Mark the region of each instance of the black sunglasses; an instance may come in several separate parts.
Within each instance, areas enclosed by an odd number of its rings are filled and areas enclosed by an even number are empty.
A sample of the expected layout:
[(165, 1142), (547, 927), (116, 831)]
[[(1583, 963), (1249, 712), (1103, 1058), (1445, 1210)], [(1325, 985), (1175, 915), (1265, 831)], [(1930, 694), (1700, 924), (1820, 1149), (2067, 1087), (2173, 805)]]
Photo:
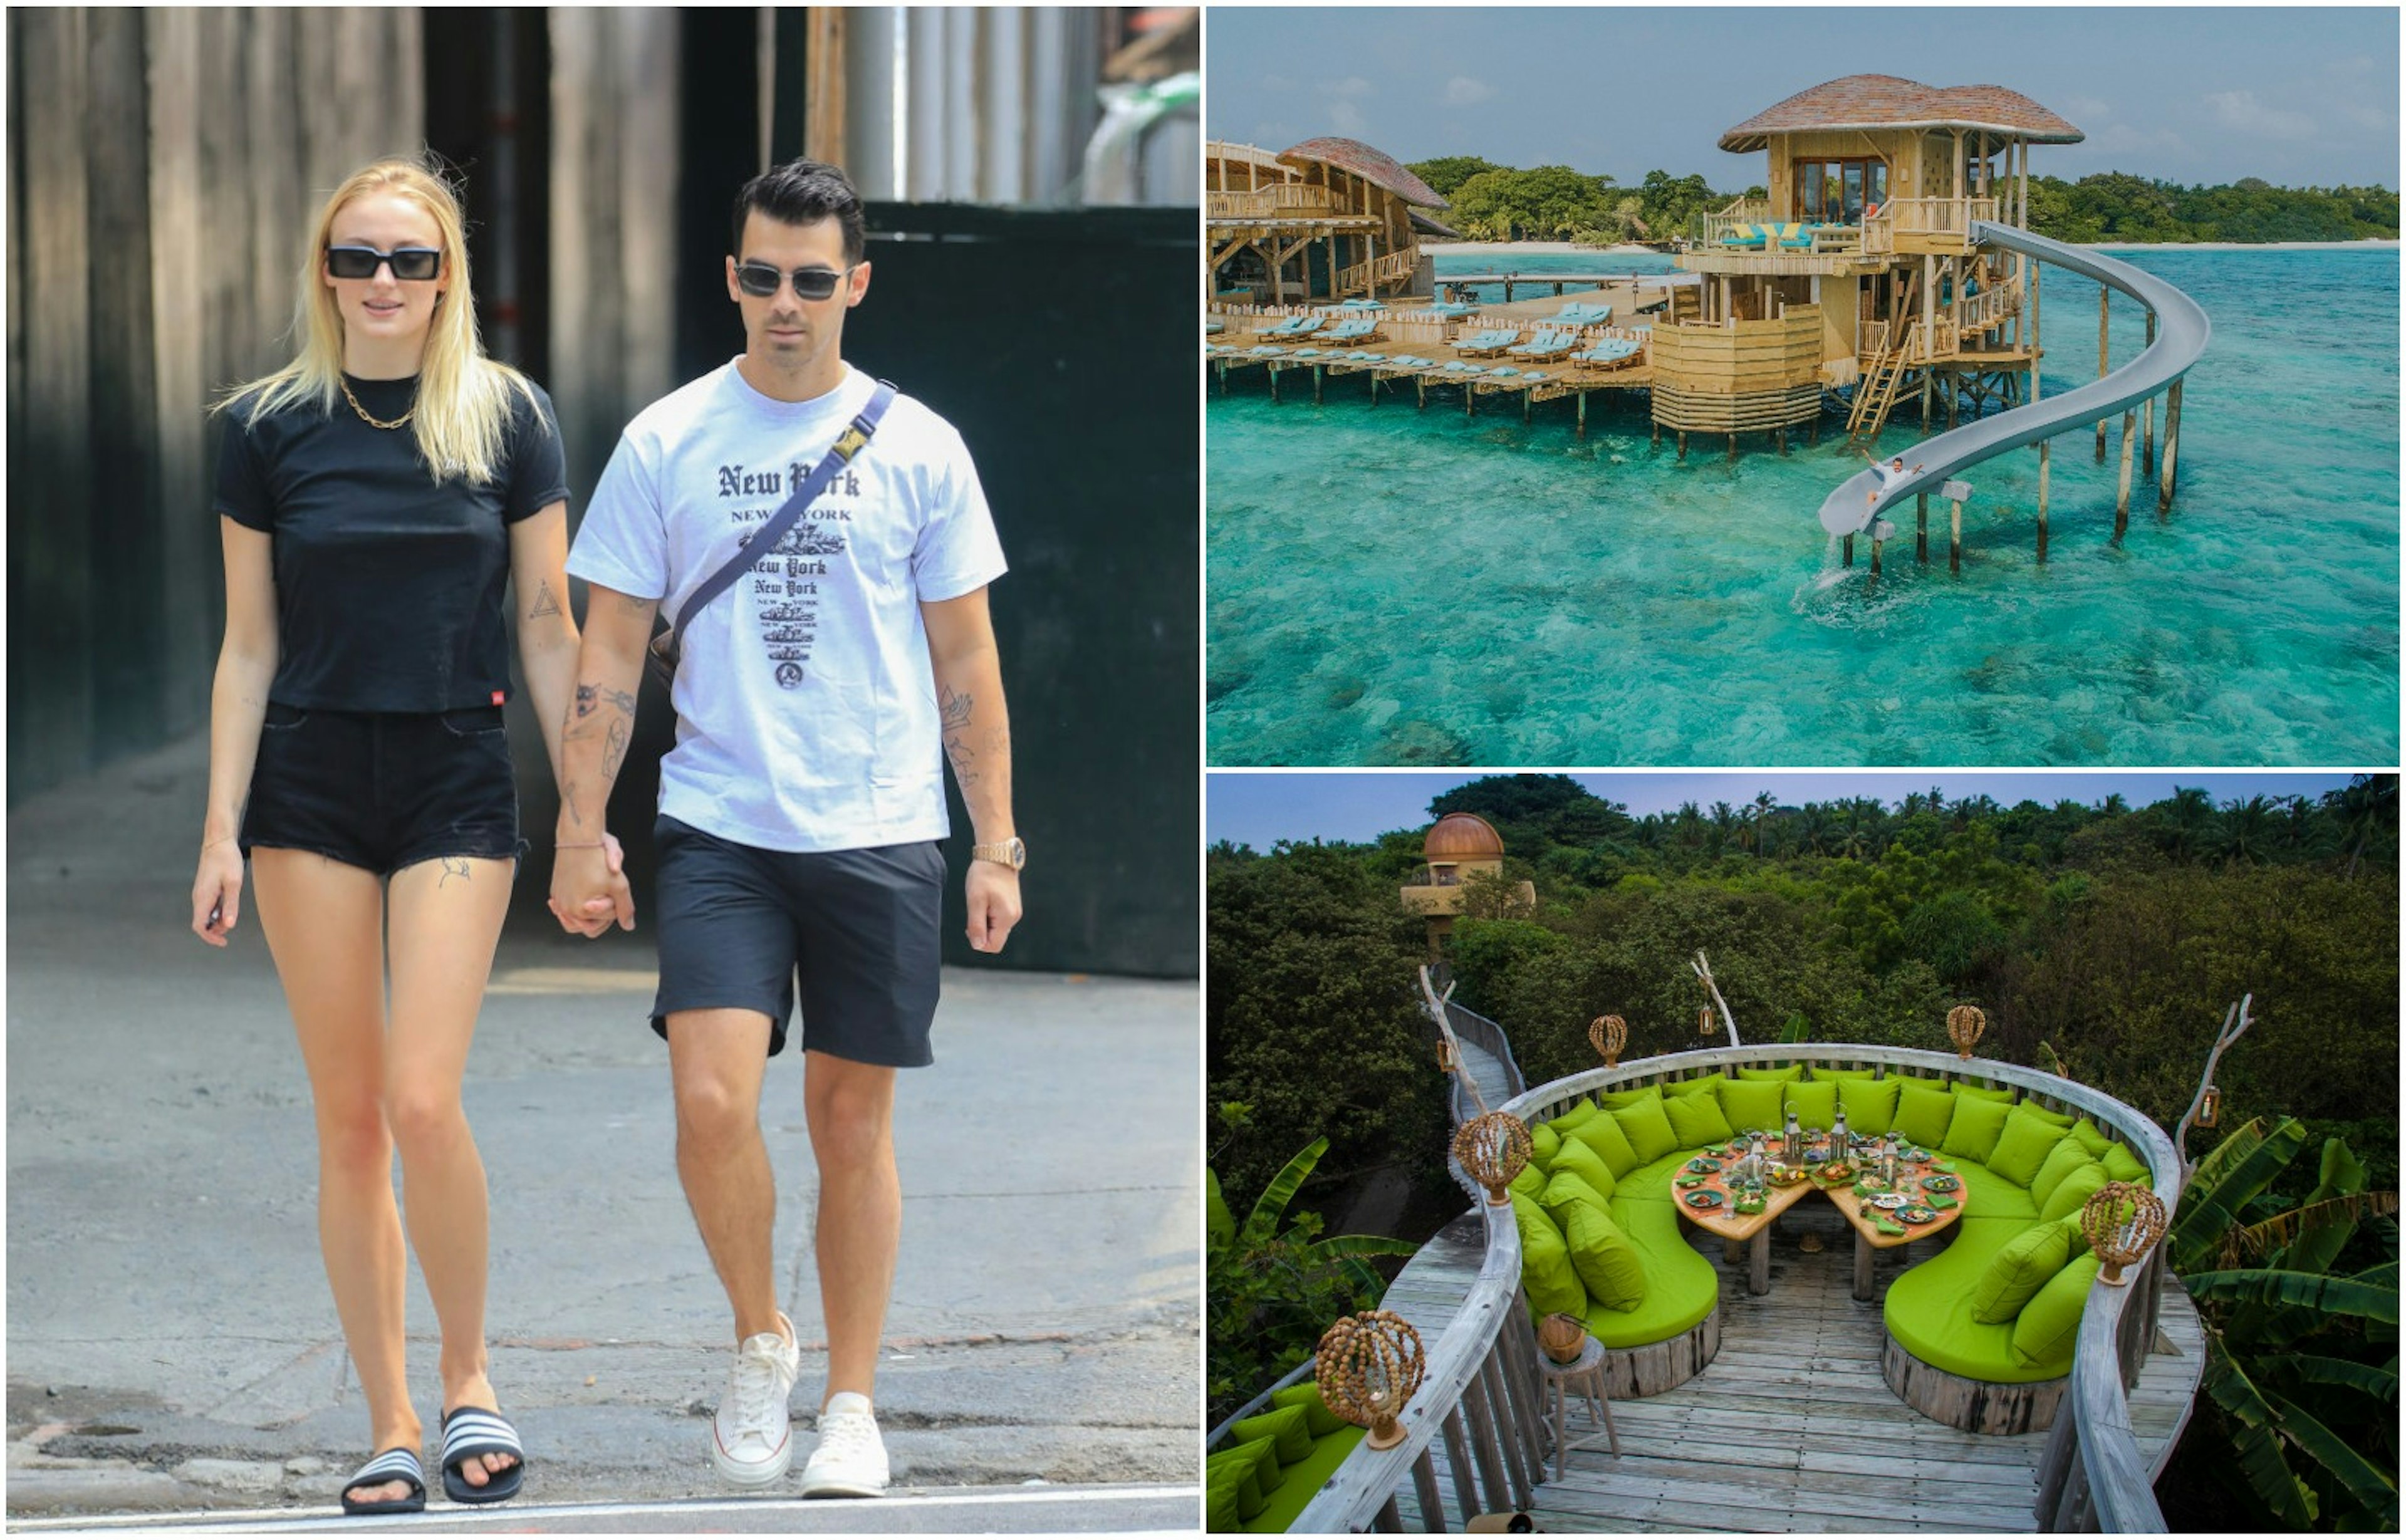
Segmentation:
[[(821, 268), (797, 268), (790, 275), (797, 298), (806, 301), (823, 301), (832, 296), (841, 283), (854, 268), (849, 265), (840, 271)], [(776, 268), (764, 262), (745, 261), (738, 264), (736, 274), (739, 286), (744, 293), (757, 297), (774, 297), (786, 276)]]
[(387, 252), (366, 246), (334, 246), (326, 249), (327, 271), (337, 279), (373, 279), (379, 266), (389, 262), (397, 281), (425, 281), (439, 276), (443, 253), (437, 248), (404, 247)]

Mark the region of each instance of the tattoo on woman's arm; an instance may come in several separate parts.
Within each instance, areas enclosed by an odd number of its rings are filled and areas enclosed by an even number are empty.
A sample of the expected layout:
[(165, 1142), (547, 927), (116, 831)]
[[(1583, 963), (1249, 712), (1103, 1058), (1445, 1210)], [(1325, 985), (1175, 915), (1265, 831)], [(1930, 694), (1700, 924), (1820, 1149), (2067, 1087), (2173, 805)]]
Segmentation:
[(533, 603), (528, 614), (529, 620), (557, 615), (561, 613), (561, 609), (548, 586), (547, 580), (541, 580)]

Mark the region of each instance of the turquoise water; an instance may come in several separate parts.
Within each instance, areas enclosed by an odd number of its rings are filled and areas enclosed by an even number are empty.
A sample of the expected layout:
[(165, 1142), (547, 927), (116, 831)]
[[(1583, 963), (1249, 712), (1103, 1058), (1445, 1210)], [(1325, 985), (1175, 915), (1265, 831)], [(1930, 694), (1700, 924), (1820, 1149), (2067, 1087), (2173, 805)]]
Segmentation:
[[(1588, 438), (1576, 437), (1572, 400), (1541, 403), (1524, 427), (1516, 399), (1490, 396), (1465, 419), (1458, 391), (1434, 389), (1424, 413), (1403, 392), (1368, 405), (1365, 376), (1330, 380), (1318, 408), (1293, 374), (1273, 406), (1261, 371), (1240, 372), (1208, 402), (1209, 732), (1213, 764), (2361, 766), (2396, 764), (2399, 752), (2399, 261), (2395, 252), (2120, 252), (2196, 296), (2216, 330), (2187, 389), (2175, 510), (2159, 522), (2151, 484), (2136, 488), (2124, 547), (2111, 546), (2118, 423), (2101, 465), (2087, 428), (2053, 441), (2048, 563), (2034, 564), (2035, 448), (1974, 468), (1960, 579), (1946, 572), (1945, 503), (1932, 499), (1932, 563), (1915, 564), (1909, 507), (1875, 586), (1864, 547), (1849, 571), (1814, 517), (1827, 490), (1861, 466), (1835, 418), (1783, 459), (1750, 434), (1736, 463), (1696, 441), (1686, 463), (1651, 445), (1642, 398), (1591, 397)], [(2052, 268), (2043, 279), (2050, 395), (2093, 375), (2096, 286)], [(1516, 271), (1661, 270), (1659, 259), (1517, 258)], [(2143, 346), (2139, 307), (2117, 298), (2113, 331), (2116, 364)], [(1902, 407), (1881, 447), (1903, 452), (1919, 436), (1917, 413)], [(1449, 258), (1437, 272), (1493, 270), (1494, 261)]]

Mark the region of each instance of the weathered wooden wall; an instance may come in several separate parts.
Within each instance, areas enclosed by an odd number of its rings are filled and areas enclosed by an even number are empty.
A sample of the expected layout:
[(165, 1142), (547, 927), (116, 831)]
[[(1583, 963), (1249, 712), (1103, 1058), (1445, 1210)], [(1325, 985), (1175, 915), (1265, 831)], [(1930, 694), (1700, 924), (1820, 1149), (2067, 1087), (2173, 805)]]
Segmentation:
[(415, 148), (423, 134), (417, 10), (86, 8), (9, 11), (8, 479), (9, 800), (205, 724), (222, 603), (216, 522), (207, 510), (217, 441), (206, 401), (286, 357), (294, 283), (310, 216), (339, 177), (375, 155)]

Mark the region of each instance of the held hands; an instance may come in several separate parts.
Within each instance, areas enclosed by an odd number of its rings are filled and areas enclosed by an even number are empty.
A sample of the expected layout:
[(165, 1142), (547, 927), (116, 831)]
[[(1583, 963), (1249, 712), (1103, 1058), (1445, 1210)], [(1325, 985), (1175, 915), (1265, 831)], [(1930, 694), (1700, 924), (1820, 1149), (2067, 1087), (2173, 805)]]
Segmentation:
[(204, 844), (192, 893), (192, 930), (206, 943), (222, 949), (228, 944), (227, 938), (237, 923), (244, 874), (242, 855), (235, 840), (229, 838)]
[(623, 873), (623, 851), (616, 838), (604, 832), (601, 847), (573, 847), (557, 849), (548, 906), (566, 931), (593, 939), (604, 933), (614, 921), (624, 930), (634, 929), (634, 911), (630, 887)]
[(1018, 871), (994, 861), (971, 859), (965, 883), (968, 915), (967, 936), (974, 951), (998, 954), (1022, 913)]

